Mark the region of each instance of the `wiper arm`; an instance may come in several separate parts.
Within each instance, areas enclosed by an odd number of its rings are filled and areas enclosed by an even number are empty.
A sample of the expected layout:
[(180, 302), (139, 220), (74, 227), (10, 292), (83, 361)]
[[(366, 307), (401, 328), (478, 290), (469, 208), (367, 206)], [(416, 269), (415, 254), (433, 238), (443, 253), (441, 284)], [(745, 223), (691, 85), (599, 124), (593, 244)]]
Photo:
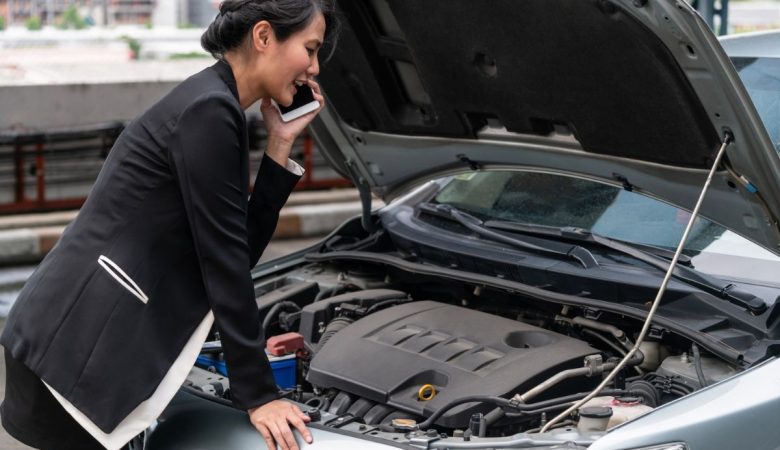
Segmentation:
[[(596, 244), (602, 247), (614, 250), (658, 267), (658, 263), (671, 260), (674, 252), (661, 248), (642, 244), (628, 243), (606, 237), (578, 227), (558, 227), (497, 220), (488, 220), (484, 222), (484, 227), (519, 233), (566, 239)], [(681, 254), (677, 262), (686, 266), (690, 266), (692, 262), (691, 257)]]
[[(656, 253), (665, 253), (663, 249), (653, 249), (654, 254), (642, 248), (605, 237), (581, 228), (567, 227), (560, 228), (525, 224), (496, 220), (484, 221), (484, 227), (522, 233), (527, 233), (558, 237), (596, 244), (600, 246), (634, 258), (665, 272), (668, 268), (670, 261)], [(672, 275), (677, 280), (723, 299), (748, 310), (753, 314), (760, 314), (768, 308), (764, 300), (744, 291), (738, 290), (734, 284), (725, 284), (684, 265), (690, 263), (690, 258), (683, 260), (682, 255)]]
[(476, 217), (460, 210), (450, 205), (429, 203), (421, 203), (418, 207), (429, 213), (450, 218), (466, 228), (481, 236), (496, 242), (500, 242), (518, 248), (575, 260), (581, 264), (584, 268), (590, 268), (598, 266), (598, 263), (590, 251), (578, 245), (573, 245), (565, 249), (561, 249), (550, 246), (543, 246), (536, 244), (492, 230), (484, 225), (483, 221)]

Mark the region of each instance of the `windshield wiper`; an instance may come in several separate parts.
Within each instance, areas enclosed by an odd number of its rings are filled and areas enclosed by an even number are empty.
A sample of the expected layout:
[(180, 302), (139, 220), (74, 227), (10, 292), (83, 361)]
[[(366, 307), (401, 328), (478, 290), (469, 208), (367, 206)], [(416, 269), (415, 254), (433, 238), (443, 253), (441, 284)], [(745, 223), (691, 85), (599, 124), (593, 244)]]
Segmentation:
[[(634, 245), (611, 239), (581, 228), (569, 227), (551, 227), (497, 220), (484, 221), (483, 227), (505, 231), (562, 238), (595, 244), (600, 246), (634, 258), (665, 272), (668, 268), (673, 253), (664, 249), (642, 245)], [(690, 267), (690, 258), (683, 259), (682, 254), (672, 275), (675, 279), (746, 309), (753, 314), (760, 314), (766, 310), (767, 305), (764, 300), (744, 291), (738, 289), (734, 284), (721, 282)]]
[(507, 244), (517, 248), (575, 260), (585, 268), (598, 267), (598, 263), (590, 251), (578, 245), (557, 245), (533, 243), (519, 238), (495, 231), (485, 226), (484, 222), (476, 217), (447, 204), (423, 203), (417, 206), (428, 213), (452, 219), (461, 225), (480, 236), (496, 242)]
[[(559, 227), (498, 220), (485, 220), (484, 227), (518, 233), (573, 240), (591, 243), (622, 253), (651, 264), (656, 261), (671, 261), (674, 252), (663, 248), (637, 243), (627, 243), (607, 237), (579, 227)], [(689, 256), (680, 254), (678, 263), (692, 268), (692, 260)]]
[[(636, 246), (602, 236), (584, 229), (572, 227), (552, 227), (497, 220), (484, 221), (449, 204), (423, 203), (418, 207), (431, 214), (451, 218), (466, 228), (483, 237), (522, 249), (574, 259), (587, 269), (600, 265), (591, 252), (585, 248), (578, 245), (560, 247), (547, 244), (532, 243), (494, 230), (551, 237), (590, 243), (632, 257), (664, 272), (668, 269), (670, 252), (659, 248), (640, 245)], [(754, 314), (760, 314), (768, 308), (764, 300), (739, 289), (732, 283), (724, 283), (686, 266), (690, 264), (690, 258), (679, 260), (672, 276), (677, 280), (743, 308)]]

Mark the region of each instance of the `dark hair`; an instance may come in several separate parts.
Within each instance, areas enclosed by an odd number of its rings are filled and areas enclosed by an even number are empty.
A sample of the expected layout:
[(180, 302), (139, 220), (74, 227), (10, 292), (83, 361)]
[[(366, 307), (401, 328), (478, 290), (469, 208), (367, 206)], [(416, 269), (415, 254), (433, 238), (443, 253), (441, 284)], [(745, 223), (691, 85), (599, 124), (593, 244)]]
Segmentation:
[(201, 37), (201, 46), (217, 59), (221, 59), (225, 53), (241, 45), (256, 23), (265, 20), (269, 22), (278, 40), (283, 41), (295, 33), (307, 27), (312, 19), (319, 13), (323, 15), (326, 27), (325, 38), (326, 43), (333, 45), (339, 24), (335, 9), (335, 0), (225, 0), (220, 4), (219, 13)]

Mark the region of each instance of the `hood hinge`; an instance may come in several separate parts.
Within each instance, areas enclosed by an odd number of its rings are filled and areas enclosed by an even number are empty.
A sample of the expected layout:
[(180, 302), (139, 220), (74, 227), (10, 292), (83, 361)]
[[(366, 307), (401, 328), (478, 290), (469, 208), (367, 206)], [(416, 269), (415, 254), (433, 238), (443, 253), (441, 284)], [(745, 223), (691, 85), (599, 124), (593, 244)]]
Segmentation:
[(634, 187), (633, 186), (628, 180), (627, 177), (617, 173), (613, 173), (613, 178), (618, 181), (622, 183), (622, 186), (625, 191), (632, 192)]
[(473, 171), (475, 171), (480, 170), (480, 166), (478, 162), (474, 161), (469, 158), (464, 154), (458, 154), (460, 155), (456, 155), (456, 156), (459, 160), (460, 161), (469, 166), (469, 168)]

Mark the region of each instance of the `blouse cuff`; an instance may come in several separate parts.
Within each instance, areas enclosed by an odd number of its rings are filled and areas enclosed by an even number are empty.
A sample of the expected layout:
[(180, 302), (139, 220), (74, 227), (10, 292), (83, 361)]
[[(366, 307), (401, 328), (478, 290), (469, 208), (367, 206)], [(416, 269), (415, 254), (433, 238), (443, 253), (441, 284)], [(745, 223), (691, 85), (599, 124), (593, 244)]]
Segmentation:
[(302, 166), (293, 160), (289, 158), (288, 159), (285, 167), (287, 171), (291, 172), (293, 174), (298, 176), (302, 176), (305, 172), (305, 171)]

